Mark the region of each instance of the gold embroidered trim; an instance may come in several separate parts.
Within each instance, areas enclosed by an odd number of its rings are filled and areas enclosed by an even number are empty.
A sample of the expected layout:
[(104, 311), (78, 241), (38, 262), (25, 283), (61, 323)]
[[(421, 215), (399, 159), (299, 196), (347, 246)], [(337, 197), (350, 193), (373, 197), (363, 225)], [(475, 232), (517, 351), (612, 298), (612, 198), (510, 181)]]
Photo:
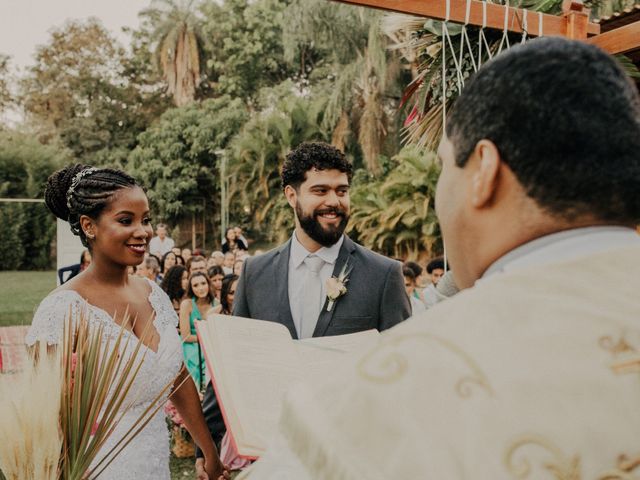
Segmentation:
[[(521, 437), (512, 443), (504, 454), (504, 462), (510, 474), (515, 478), (520, 479), (524, 479), (528, 478), (532, 471), (531, 461), (526, 455), (525, 449), (529, 449), (537, 447), (547, 454), (550, 459), (540, 465), (552, 474), (555, 480), (581, 480), (580, 467), (580, 460), (579, 456), (568, 457), (552, 442), (545, 438), (538, 435), (527, 435)], [(524, 455), (518, 463), (515, 457), (520, 454)]]
[(616, 342), (611, 336), (604, 336), (600, 338), (598, 342), (601, 348), (609, 352), (614, 357), (614, 361), (609, 364), (609, 368), (616, 374), (627, 374), (640, 373), (640, 350), (631, 345), (625, 338), (623, 333)]
[(469, 369), (471, 373), (460, 378), (455, 385), (455, 391), (460, 398), (469, 398), (473, 392), (473, 386), (479, 387), (487, 392), (491, 396), (495, 395), (487, 377), (474, 359), (461, 348), (450, 341), (432, 334), (421, 333), (419, 334), (407, 334), (391, 338), (383, 344), (367, 353), (358, 363), (357, 370), (360, 377), (372, 382), (384, 384), (394, 383), (406, 375), (409, 365), (407, 358), (394, 348), (407, 341), (418, 340), (425, 342), (434, 342), (461, 360)]
[(633, 475), (633, 471), (640, 467), (640, 455), (631, 459), (626, 455), (623, 454), (618, 457), (618, 464), (616, 469), (609, 471), (598, 477), (598, 480), (639, 480), (640, 477)]

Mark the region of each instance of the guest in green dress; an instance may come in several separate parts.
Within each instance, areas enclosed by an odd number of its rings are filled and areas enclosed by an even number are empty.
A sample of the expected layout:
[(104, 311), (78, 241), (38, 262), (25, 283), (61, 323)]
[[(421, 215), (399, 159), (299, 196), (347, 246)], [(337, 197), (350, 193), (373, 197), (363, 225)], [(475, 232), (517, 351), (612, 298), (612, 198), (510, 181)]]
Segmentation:
[(205, 368), (204, 356), (199, 345), (194, 322), (203, 320), (214, 304), (214, 298), (211, 292), (210, 284), (208, 276), (202, 272), (196, 272), (189, 279), (188, 298), (182, 301), (180, 308), (180, 332), (183, 342), (183, 352), (185, 363), (197, 387), (200, 391), (204, 388), (205, 378), (204, 380)]

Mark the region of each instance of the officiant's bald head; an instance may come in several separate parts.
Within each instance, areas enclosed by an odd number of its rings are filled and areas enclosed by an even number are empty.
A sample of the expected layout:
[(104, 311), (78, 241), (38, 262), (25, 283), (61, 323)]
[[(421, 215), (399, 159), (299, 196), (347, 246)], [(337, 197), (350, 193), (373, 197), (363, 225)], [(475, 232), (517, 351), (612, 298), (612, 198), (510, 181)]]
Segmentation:
[(436, 205), (452, 269), (460, 286), (467, 287), (473, 284), (495, 260), (514, 248), (538, 237), (566, 229), (592, 225), (635, 225), (640, 219), (640, 118), (640, 101), (636, 87), (617, 62), (598, 48), (579, 42), (556, 38), (542, 38), (513, 48), (486, 63), (466, 85), (447, 121), (446, 130), (438, 150), (443, 166), (436, 194)]

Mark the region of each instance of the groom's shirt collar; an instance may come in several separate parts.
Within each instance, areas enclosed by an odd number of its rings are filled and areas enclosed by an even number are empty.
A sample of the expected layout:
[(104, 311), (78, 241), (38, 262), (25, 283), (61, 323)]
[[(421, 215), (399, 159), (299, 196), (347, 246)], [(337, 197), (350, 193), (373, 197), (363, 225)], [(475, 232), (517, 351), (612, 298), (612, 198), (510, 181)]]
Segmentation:
[[(295, 270), (301, 265), (307, 256), (312, 255), (298, 240), (294, 229), (291, 242), (290, 263)], [(317, 251), (312, 253), (319, 257), (327, 263), (333, 265), (337, 259), (342, 245), (344, 241), (344, 236), (343, 234), (336, 243), (329, 247), (322, 247)]]

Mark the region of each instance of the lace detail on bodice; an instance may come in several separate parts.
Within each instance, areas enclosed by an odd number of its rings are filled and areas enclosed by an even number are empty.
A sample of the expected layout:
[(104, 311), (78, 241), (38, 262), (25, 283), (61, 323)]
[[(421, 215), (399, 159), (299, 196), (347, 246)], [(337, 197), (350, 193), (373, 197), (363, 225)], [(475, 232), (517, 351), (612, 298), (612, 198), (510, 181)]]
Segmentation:
[[(155, 313), (153, 323), (160, 337), (157, 352), (143, 346), (141, 350), (145, 355), (142, 365), (124, 404), (132, 404), (133, 408), (124, 417), (101, 451), (106, 454), (164, 387), (176, 377), (182, 364), (182, 352), (180, 339), (174, 326), (177, 322), (177, 316), (168, 297), (157, 284), (150, 282), (151, 288), (148, 300)], [(100, 477), (102, 479), (169, 479), (169, 438), (162, 408), (134, 440), (129, 444)], [(84, 311), (91, 324), (103, 325), (104, 339), (117, 337), (122, 329), (107, 312), (86, 302), (76, 291), (62, 290), (53, 293), (43, 300), (37, 310), (25, 341), (28, 345), (32, 345), (38, 340), (53, 344), (59, 343), (62, 337), (65, 319), (69, 317), (75, 322)], [(121, 347), (120, 354), (129, 356), (137, 343), (137, 338), (128, 330), (123, 334), (130, 337), (129, 348)]]

